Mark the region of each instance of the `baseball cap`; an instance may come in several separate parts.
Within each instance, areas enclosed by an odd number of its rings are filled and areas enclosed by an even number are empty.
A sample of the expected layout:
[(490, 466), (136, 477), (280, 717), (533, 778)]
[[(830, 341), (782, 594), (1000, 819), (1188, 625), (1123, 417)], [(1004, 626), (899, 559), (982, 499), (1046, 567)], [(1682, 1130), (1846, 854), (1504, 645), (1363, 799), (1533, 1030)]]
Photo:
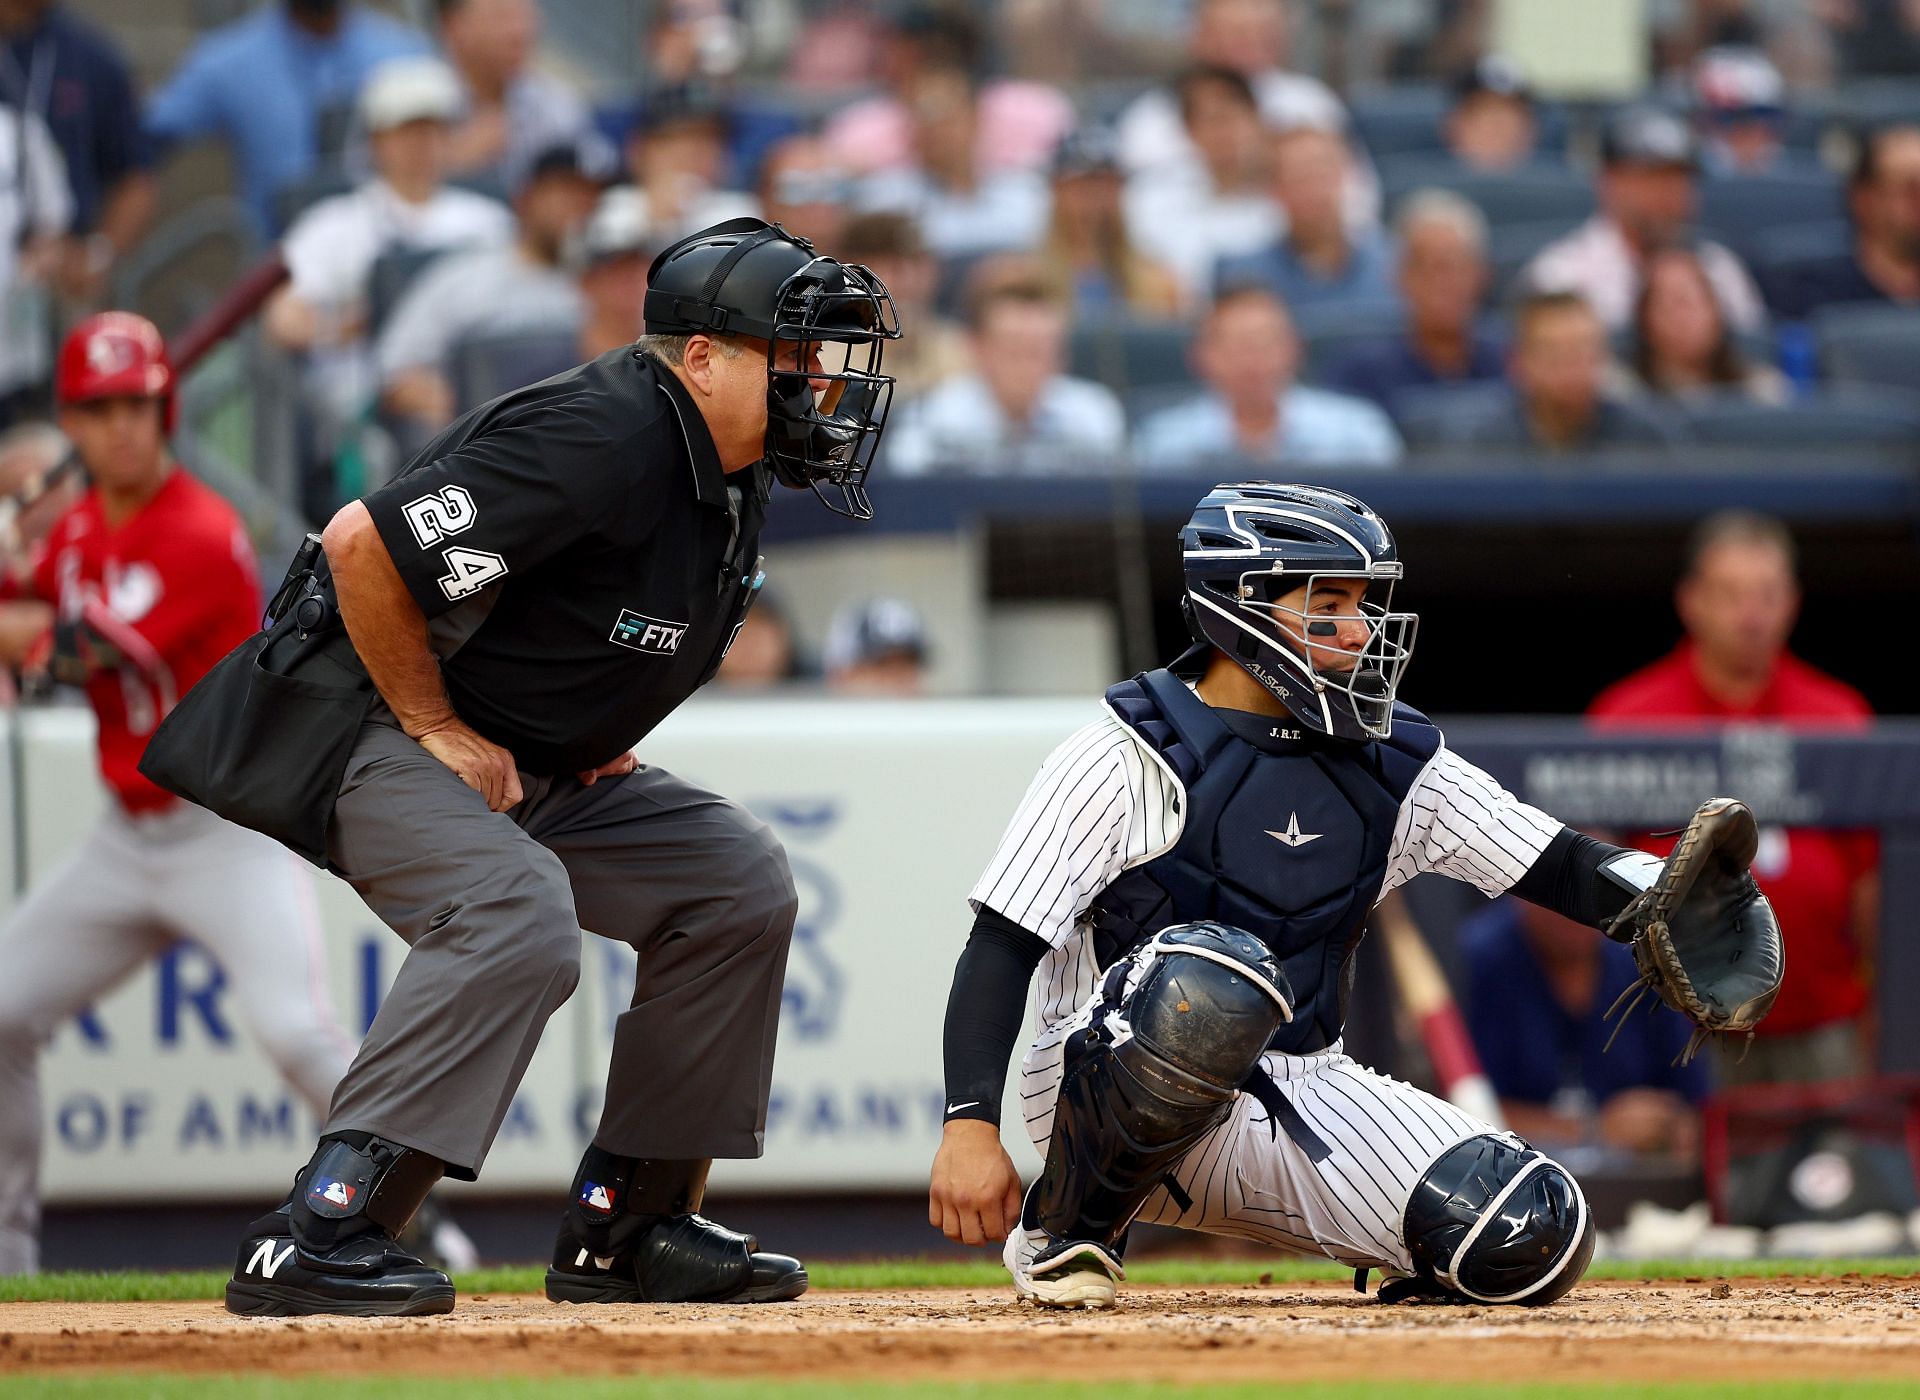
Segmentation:
[(1692, 131), (1685, 121), (1665, 109), (1646, 106), (1632, 106), (1615, 111), (1607, 120), (1602, 133), (1601, 152), (1603, 163), (1646, 166), (1694, 168), (1697, 164), (1697, 151)]
[(1490, 54), (1482, 57), (1456, 79), (1453, 90), (1457, 101), (1484, 93), (1531, 103), (1533, 96), (1531, 88), (1519, 66), (1504, 55)]
[(607, 259), (647, 253), (652, 249), (646, 196), (632, 185), (618, 185), (603, 192), (581, 234), (580, 250), (583, 261), (590, 265)]
[(902, 599), (882, 597), (847, 605), (836, 614), (829, 628), (823, 656), (826, 670), (835, 671), (864, 662), (901, 655), (924, 661), (928, 651), (924, 624), (918, 610)]
[(1723, 45), (1706, 50), (1695, 63), (1693, 81), (1695, 97), (1701, 112), (1715, 119), (1759, 118), (1779, 115), (1783, 111), (1784, 83), (1779, 70), (1761, 50), (1745, 46)]
[(1052, 164), (1053, 174), (1058, 177), (1117, 172), (1121, 167), (1118, 146), (1111, 129), (1101, 126), (1083, 126), (1074, 129), (1062, 139), (1055, 151)]
[(461, 111), (462, 95), (459, 81), (449, 66), (434, 57), (414, 57), (387, 62), (373, 71), (361, 90), (358, 107), (361, 122), (368, 132), (379, 132), (417, 120), (449, 121)]

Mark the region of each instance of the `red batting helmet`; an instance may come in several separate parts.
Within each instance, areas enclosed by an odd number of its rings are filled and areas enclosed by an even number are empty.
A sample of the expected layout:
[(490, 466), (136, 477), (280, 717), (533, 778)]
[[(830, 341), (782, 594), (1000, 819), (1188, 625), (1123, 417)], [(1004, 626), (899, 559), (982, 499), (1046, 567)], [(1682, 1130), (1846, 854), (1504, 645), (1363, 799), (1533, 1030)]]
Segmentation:
[(175, 374), (158, 328), (146, 318), (129, 312), (109, 311), (88, 317), (72, 329), (60, 350), (55, 373), (55, 396), (57, 403), (66, 404), (107, 397), (155, 397), (162, 400), (162, 429), (171, 434), (176, 417)]

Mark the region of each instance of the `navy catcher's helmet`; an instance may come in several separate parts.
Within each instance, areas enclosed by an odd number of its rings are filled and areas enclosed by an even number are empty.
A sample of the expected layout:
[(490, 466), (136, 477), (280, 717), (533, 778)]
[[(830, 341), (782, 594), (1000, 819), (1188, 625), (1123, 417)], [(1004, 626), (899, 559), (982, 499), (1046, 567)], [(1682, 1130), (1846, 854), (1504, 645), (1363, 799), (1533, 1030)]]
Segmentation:
[[(872, 508), (864, 487), (891, 401), (893, 378), (880, 372), (884, 342), (901, 335), (889, 290), (869, 269), (817, 254), (811, 242), (758, 218), (738, 218), (698, 231), (663, 251), (651, 265), (643, 314), (648, 334), (739, 335), (769, 342), (770, 362), (775, 341), (797, 342), (799, 369), (769, 369), (766, 459), (777, 480), (788, 487), (813, 489), (832, 510), (861, 519), (871, 519)], [(814, 353), (827, 348), (822, 370), (808, 369)], [(839, 503), (821, 493), (823, 484), (840, 487)], [(810, 379), (831, 381), (817, 400)]]
[[(1303, 726), (1334, 737), (1361, 742), (1388, 737), (1399, 683), (1411, 656), (1418, 616), (1391, 610), (1392, 588), (1403, 574), (1393, 538), (1383, 521), (1358, 499), (1328, 488), (1252, 482), (1217, 486), (1199, 504), (1182, 532), (1186, 618), (1196, 639), (1227, 654), (1287, 706)], [(1366, 590), (1357, 614), (1328, 612), (1315, 605), (1320, 582), (1332, 579), (1362, 580)], [(1366, 642), (1357, 652), (1335, 642), (1341, 623), (1364, 623)], [(1305, 587), (1304, 599), (1285, 601)]]

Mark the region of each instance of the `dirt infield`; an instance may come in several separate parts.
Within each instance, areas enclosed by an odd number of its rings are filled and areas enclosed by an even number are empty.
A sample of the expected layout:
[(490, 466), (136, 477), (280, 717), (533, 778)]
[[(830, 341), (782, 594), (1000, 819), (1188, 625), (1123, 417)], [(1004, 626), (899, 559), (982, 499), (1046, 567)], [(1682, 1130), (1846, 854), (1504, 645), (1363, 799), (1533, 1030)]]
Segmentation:
[(812, 1293), (796, 1304), (749, 1308), (688, 1307), (570, 1308), (523, 1296), (468, 1296), (452, 1316), (425, 1320), (238, 1319), (209, 1302), (0, 1304), (0, 1372), (125, 1370), (481, 1374), (682, 1374), (963, 1380), (1058, 1376), (1192, 1382), (1287, 1376), (1294, 1379), (1555, 1380), (1602, 1376), (1614, 1381), (1920, 1377), (1920, 1279), (1848, 1279), (1591, 1283), (1551, 1310), (1382, 1305), (1332, 1284), (1128, 1290), (1113, 1314), (1053, 1313), (1021, 1306), (1002, 1292)]

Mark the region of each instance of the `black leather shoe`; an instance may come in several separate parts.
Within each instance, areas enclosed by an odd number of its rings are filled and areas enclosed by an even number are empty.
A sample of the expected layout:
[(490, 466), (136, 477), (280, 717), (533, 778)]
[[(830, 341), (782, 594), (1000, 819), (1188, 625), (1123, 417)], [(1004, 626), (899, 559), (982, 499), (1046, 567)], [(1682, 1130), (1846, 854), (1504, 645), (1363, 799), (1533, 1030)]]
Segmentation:
[(258, 1316), (340, 1315), (353, 1316), (415, 1316), (450, 1313), (456, 1300), (452, 1280), (400, 1248), (391, 1237), (380, 1231), (362, 1232), (317, 1255), (301, 1247), (294, 1238), (286, 1206), (254, 1222), (242, 1240), (234, 1274), (226, 1289), (226, 1310), (239, 1315)]
[(576, 1231), (570, 1213), (564, 1217), (553, 1264), (546, 1275), (546, 1294), (550, 1301), (574, 1303), (659, 1303), (682, 1302), (749, 1303), (789, 1301), (806, 1292), (809, 1280), (803, 1264), (790, 1256), (758, 1252), (757, 1239), (725, 1229), (697, 1213), (651, 1217), (616, 1256), (595, 1256)]

